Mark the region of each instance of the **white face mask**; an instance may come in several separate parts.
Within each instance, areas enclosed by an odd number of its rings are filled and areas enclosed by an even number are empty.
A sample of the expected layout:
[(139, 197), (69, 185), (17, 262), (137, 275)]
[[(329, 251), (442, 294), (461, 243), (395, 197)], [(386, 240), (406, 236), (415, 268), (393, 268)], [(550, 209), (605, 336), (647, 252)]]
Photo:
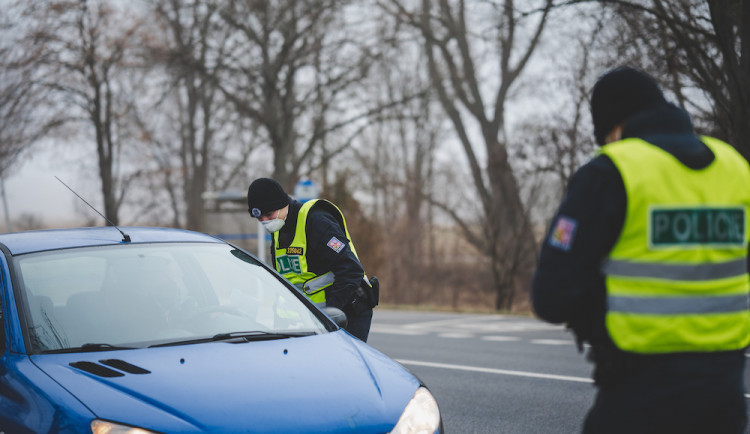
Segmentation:
[(278, 218), (280, 211), (277, 211), (277, 218), (268, 220), (261, 222), (263, 226), (267, 233), (272, 234), (280, 230), (284, 226), (285, 220)]

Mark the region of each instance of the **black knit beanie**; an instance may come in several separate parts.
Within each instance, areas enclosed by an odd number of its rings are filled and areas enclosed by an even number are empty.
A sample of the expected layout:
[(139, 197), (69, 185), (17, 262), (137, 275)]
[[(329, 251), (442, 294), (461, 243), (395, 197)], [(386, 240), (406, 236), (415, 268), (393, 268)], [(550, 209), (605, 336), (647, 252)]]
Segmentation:
[(248, 211), (253, 217), (257, 218), (266, 213), (283, 208), (290, 203), (289, 197), (285, 192), (281, 185), (275, 180), (268, 178), (258, 178), (250, 184), (247, 195)]
[(668, 104), (660, 87), (653, 77), (638, 69), (630, 67), (618, 67), (607, 72), (598, 79), (593, 89), (590, 104), (596, 142), (603, 147), (606, 137), (614, 127), (624, 122), (641, 111)]

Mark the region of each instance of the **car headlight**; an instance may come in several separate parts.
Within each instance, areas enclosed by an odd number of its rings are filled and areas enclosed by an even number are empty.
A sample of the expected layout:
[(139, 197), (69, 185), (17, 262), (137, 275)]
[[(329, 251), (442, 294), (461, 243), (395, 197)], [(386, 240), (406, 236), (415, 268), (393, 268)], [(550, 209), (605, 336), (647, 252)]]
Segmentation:
[(420, 387), (415, 393), (413, 397), (407, 405), (405, 409), (394, 428), (389, 434), (433, 434), (438, 430), (440, 423), (440, 415), (437, 403), (431, 393), (424, 387)]
[(152, 431), (147, 430), (135, 427), (118, 424), (101, 420), (93, 420), (91, 423), (91, 428), (92, 434), (157, 434)]

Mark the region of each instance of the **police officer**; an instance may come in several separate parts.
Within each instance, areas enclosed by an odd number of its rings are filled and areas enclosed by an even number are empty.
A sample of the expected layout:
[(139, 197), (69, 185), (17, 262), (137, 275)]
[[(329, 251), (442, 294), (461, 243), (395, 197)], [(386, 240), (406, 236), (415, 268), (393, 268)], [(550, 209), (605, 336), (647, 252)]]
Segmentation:
[(667, 102), (655, 79), (638, 69), (621, 66), (602, 75), (593, 88), (590, 102), (596, 140), (601, 147), (597, 155), (574, 174), (542, 247), (532, 286), (532, 304), (539, 318), (554, 323), (567, 323), (580, 342), (590, 343), (589, 358), (595, 365), (593, 376), (599, 391), (584, 423), (583, 433), (742, 433), (747, 423), (743, 376), (745, 359), (744, 351), (750, 340), (748, 257), (748, 218), (750, 214), (750, 166), (732, 147), (716, 139), (696, 136), (687, 112)]
[(260, 178), (253, 181), (249, 187), (247, 197), (250, 214), (261, 222), (267, 232), (272, 234), (271, 257), (277, 271), (298, 287), (314, 302), (321, 306), (335, 307), (343, 310), (347, 317), (346, 331), (363, 341), (367, 341), (373, 313), (372, 307), (377, 304), (348, 232), (343, 214), (334, 204), (325, 200), (312, 200), (304, 203), (291, 199), (278, 182), (269, 178)]

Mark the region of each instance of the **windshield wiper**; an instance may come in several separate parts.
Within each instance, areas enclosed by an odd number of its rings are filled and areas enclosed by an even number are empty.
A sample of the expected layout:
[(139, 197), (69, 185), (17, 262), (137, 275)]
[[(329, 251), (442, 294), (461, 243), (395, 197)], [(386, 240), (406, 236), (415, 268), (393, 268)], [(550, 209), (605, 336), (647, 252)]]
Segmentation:
[(213, 341), (223, 341), (235, 339), (243, 339), (247, 341), (267, 340), (280, 339), (298, 337), (314, 335), (316, 333), (311, 331), (287, 332), (278, 332), (256, 331), (248, 331), (246, 332), (240, 332), (222, 333), (214, 335), (211, 339)]
[(185, 345), (201, 343), (236, 340), (239, 342), (245, 342), (282, 339), (308, 336), (316, 334), (314, 331), (280, 332), (256, 331), (245, 331), (241, 332), (220, 333), (210, 337), (170, 342), (152, 345), (148, 348)]
[(121, 346), (117, 346), (105, 343), (86, 343), (78, 347), (63, 348), (59, 349), (42, 351), (44, 354), (59, 353), (94, 352), (107, 351), (122, 350), (135, 349), (138, 347)]

